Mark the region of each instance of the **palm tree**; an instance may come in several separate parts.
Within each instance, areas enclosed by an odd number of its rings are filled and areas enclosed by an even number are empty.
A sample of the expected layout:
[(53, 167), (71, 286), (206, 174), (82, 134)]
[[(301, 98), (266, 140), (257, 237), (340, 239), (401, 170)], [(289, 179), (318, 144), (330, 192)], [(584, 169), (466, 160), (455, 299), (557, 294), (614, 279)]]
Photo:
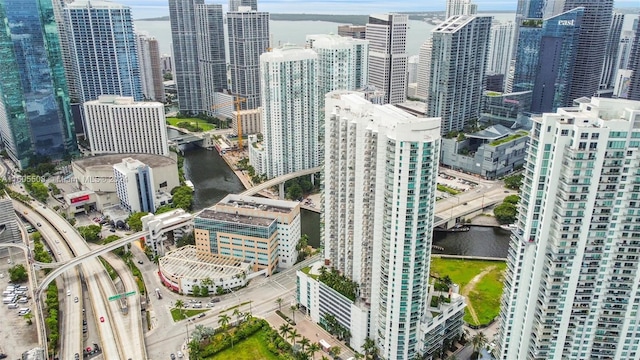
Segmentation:
[(244, 313), (243, 314), (245, 323), (246, 322), (250, 321), (253, 317), (251, 313), (252, 312), (246, 312)]
[(483, 332), (478, 332), (472, 339), (473, 350), (476, 354), (476, 358), (478, 357), (478, 353), (480, 349), (484, 347), (488, 340), (486, 336)]
[(276, 304), (277, 302), (279, 311), (281, 311), (281, 306), (283, 302), (283, 299), (282, 298), (278, 298), (277, 300), (276, 298)]
[(294, 346), (295, 346), (296, 342), (296, 339), (301, 336), (300, 335), (297, 331), (297, 329), (293, 328), (289, 333), (289, 337), (291, 340)]
[(182, 310), (184, 306), (184, 304), (183, 300), (179, 299), (175, 301), (175, 306), (179, 311), (182, 316), (183, 318), (184, 316)]
[(158, 255), (154, 255), (153, 259), (152, 259), (154, 264), (158, 265), (159, 263), (160, 256)]
[(341, 352), (341, 348), (337, 346), (332, 346), (329, 350), (329, 354), (335, 359)]
[(209, 277), (205, 277), (201, 282), (202, 286), (204, 286), (208, 288), (213, 285), (213, 280)]
[(226, 331), (228, 325), (230, 321), (230, 317), (226, 314), (224, 314), (220, 316), (218, 320), (218, 325), (219, 323), (223, 331)]
[(236, 326), (238, 326), (240, 322), (240, 319), (242, 316), (243, 315), (242, 312), (240, 312), (238, 308), (235, 308), (233, 312), (233, 316), (236, 316)]
[(364, 355), (357, 352), (354, 354), (354, 358), (357, 360), (365, 358), (364, 357)]
[(292, 313), (293, 322), (295, 323), (295, 311), (297, 310), (297, 306), (296, 305), (292, 305), (291, 304), (290, 309)]
[(33, 315), (32, 313), (28, 313), (24, 315), (24, 319), (26, 320), (28, 325), (32, 325), (32, 321)]
[(314, 357), (315, 353), (321, 350), (320, 345), (319, 347), (318, 343), (311, 343), (309, 346), (308, 351), (312, 360)]
[(363, 346), (363, 350), (367, 359), (372, 359), (376, 356), (377, 352), (377, 347), (374, 340), (368, 337), (366, 337)]
[(451, 355), (445, 360), (457, 360), (457, 357), (455, 355)]
[(287, 323), (283, 323), (279, 328), (280, 335), (284, 338), (287, 338), (288, 335), (292, 329), (290, 325)]
[(303, 336), (299, 343), (301, 347), (302, 352), (304, 352), (306, 347), (310, 345), (310, 340), (307, 338)]
[(193, 340), (188, 343), (189, 354), (189, 358), (192, 359), (200, 359), (199, 354), (200, 356), (200, 343), (194, 340)]

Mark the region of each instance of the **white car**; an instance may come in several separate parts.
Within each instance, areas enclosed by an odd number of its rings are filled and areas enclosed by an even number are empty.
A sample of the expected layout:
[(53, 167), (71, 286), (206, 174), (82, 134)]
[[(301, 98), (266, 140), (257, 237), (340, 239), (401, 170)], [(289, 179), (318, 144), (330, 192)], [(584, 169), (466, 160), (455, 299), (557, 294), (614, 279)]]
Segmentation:
[(183, 353), (181, 351), (177, 351), (177, 353), (176, 353), (178, 358), (183, 358)]
[(67, 290), (67, 296), (71, 296), (71, 290)]

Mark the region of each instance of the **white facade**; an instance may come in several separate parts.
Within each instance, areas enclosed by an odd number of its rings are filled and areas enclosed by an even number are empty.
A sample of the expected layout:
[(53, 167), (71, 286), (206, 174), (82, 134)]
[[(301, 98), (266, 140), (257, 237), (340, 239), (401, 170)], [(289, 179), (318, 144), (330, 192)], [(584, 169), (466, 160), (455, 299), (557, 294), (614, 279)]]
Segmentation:
[(329, 265), (359, 284), (359, 295), (356, 304), (370, 309), (371, 318), (368, 333), (378, 346), (380, 356), (386, 359), (412, 359), (423, 350), (425, 335), (420, 324), (426, 320), (430, 256), (440, 141), (440, 118), (419, 118), (390, 105), (373, 105), (357, 93), (332, 92), (326, 98), (323, 230), (325, 258)]
[(87, 135), (93, 155), (109, 153), (143, 153), (167, 156), (169, 152), (164, 105), (158, 102), (135, 102), (133, 98), (110, 95), (103, 95), (97, 100), (83, 103)]
[(262, 147), (263, 142), (259, 142), (257, 135), (248, 135), (249, 163), (254, 167), (255, 173), (261, 175), (266, 173), (266, 163), (265, 154), (263, 146)]
[(428, 98), (431, 64), (432, 40), (430, 36), (421, 46), (419, 52), (419, 61), (417, 73), (417, 85), (416, 96), (420, 99), (425, 100)]
[(408, 58), (407, 73), (407, 82), (408, 84), (417, 82), (417, 77), (419, 61), (419, 56), (417, 55), (413, 55), (415, 56), (411, 56)]
[(477, 4), (472, 3), (471, 0), (446, 0), (446, 9), (445, 16), (447, 19), (452, 16), (461, 15), (475, 15), (477, 12)]
[(152, 172), (148, 166), (138, 160), (127, 158), (120, 163), (113, 165), (116, 192), (122, 206), (127, 210), (131, 212), (155, 212), (154, 200), (155, 192), (153, 186)]
[(318, 101), (316, 81), (317, 61), (318, 56), (313, 50), (292, 46), (286, 46), (260, 55), (260, 75), (262, 96), (262, 115), (267, 177), (272, 178), (297, 171), (315, 167), (319, 165), (318, 142)]
[(323, 97), (329, 92), (337, 90), (356, 90), (365, 86), (368, 82), (368, 63), (369, 41), (365, 40), (345, 37), (333, 34), (322, 34), (318, 35), (307, 35), (306, 39), (307, 47), (313, 49), (318, 55), (317, 64), (318, 62), (317, 81), (319, 89), (318, 96)]
[(479, 118), (486, 78), (485, 73), (492, 17), (472, 16), (461, 15), (449, 18), (435, 28), (432, 32), (432, 52), (430, 70), (429, 90), (427, 96), (427, 116), (442, 117), (442, 133), (446, 134), (452, 131), (461, 131), (471, 122), (475, 122)]
[[(243, 136), (254, 134), (262, 133), (262, 111), (260, 107), (256, 109), (248, 110), (240, 110), (241, 128)], [(231, 116), (232, 120), (232, 124), (233, 134), (237, 136), (238, 134), (238, 112), (234, 111)]]
[(509, 67), (511, 60), (511, 55), (513, 50), (515, 31), (515, 26), (513, 22), (503, 23), (495, 24), (491, 26), (491, 34), (486, 71), (488, 73), (501, 74), (508, 75)]
[(502, 301), (500, 339), (497, 353), (498, 359), (615, 359), (620, 360), (640, 358), (638, 347), (640, 320), (637, 307), (640, 300), (639, 241), (640, 155), (640, 102), (605, 98), (594, 98), (580, 101), (579, 107), (563, 108), (534, 119), (523, 184), (516, 230), (512, 233), (508, 255), (508, 267)]
[(379, 14), (370, 16), (366, 27), (366, 39), (370, 41), (369, 50), (369, 84), (384, 92), (384, 103), (394, 104), (404, 102), (406, 98), (406, 71), (408, 56), (406, 52), (406, 41), (408, 25), (408, 16), (400, 14)]

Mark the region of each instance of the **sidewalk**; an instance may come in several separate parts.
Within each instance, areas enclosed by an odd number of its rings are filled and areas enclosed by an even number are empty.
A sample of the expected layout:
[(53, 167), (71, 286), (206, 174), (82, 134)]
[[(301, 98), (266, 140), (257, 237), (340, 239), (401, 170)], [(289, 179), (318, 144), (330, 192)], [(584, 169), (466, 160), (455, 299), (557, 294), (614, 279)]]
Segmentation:
[[(347, 359), (354, 356), (354, 352), (318, 325), (314, 323), (300, 311), (296, 311), (295, 317), (296, 325), (292, 327), (295, 328), (301, 336), (297, 341), (305, 337), (310, 340), (311, 343), (317, 343), (320, 339), (324, 339), (326, 341), (332, 346), (338, 346), (342, 349), (339, 355), (341, 359)], [(287, 322), (274, 312), (272, 312), (268, 315), (264, 317), (274, 329), (278, 330), (281, 325)], [(315, 354), (314, 359), (319, 360), (324, 356), (328, 357), (328, 353), (321, 350)], [(290, 316), (290, 312), (284, 311), (285, 315)], [(290, 342), (287, 338), (286, 340)]]

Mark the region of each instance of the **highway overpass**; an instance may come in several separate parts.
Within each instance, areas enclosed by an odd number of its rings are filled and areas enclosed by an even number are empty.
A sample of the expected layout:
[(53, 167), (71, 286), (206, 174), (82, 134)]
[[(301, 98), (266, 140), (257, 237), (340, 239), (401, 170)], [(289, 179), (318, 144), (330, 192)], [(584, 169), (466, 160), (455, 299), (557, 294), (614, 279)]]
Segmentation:
[(283, 175), (269, 180), (263, 183), (257, 185), (241, 193), (240, 195), (252, 196), (260, 192), (276, 185), (280, 185), (279, 197), (282, 199), (284, 198), (284, 183), (289, 180), (297, 178), (302, 176), (316, 173), (322, 171), (322, 166), (312, 168), (303, 170)]

